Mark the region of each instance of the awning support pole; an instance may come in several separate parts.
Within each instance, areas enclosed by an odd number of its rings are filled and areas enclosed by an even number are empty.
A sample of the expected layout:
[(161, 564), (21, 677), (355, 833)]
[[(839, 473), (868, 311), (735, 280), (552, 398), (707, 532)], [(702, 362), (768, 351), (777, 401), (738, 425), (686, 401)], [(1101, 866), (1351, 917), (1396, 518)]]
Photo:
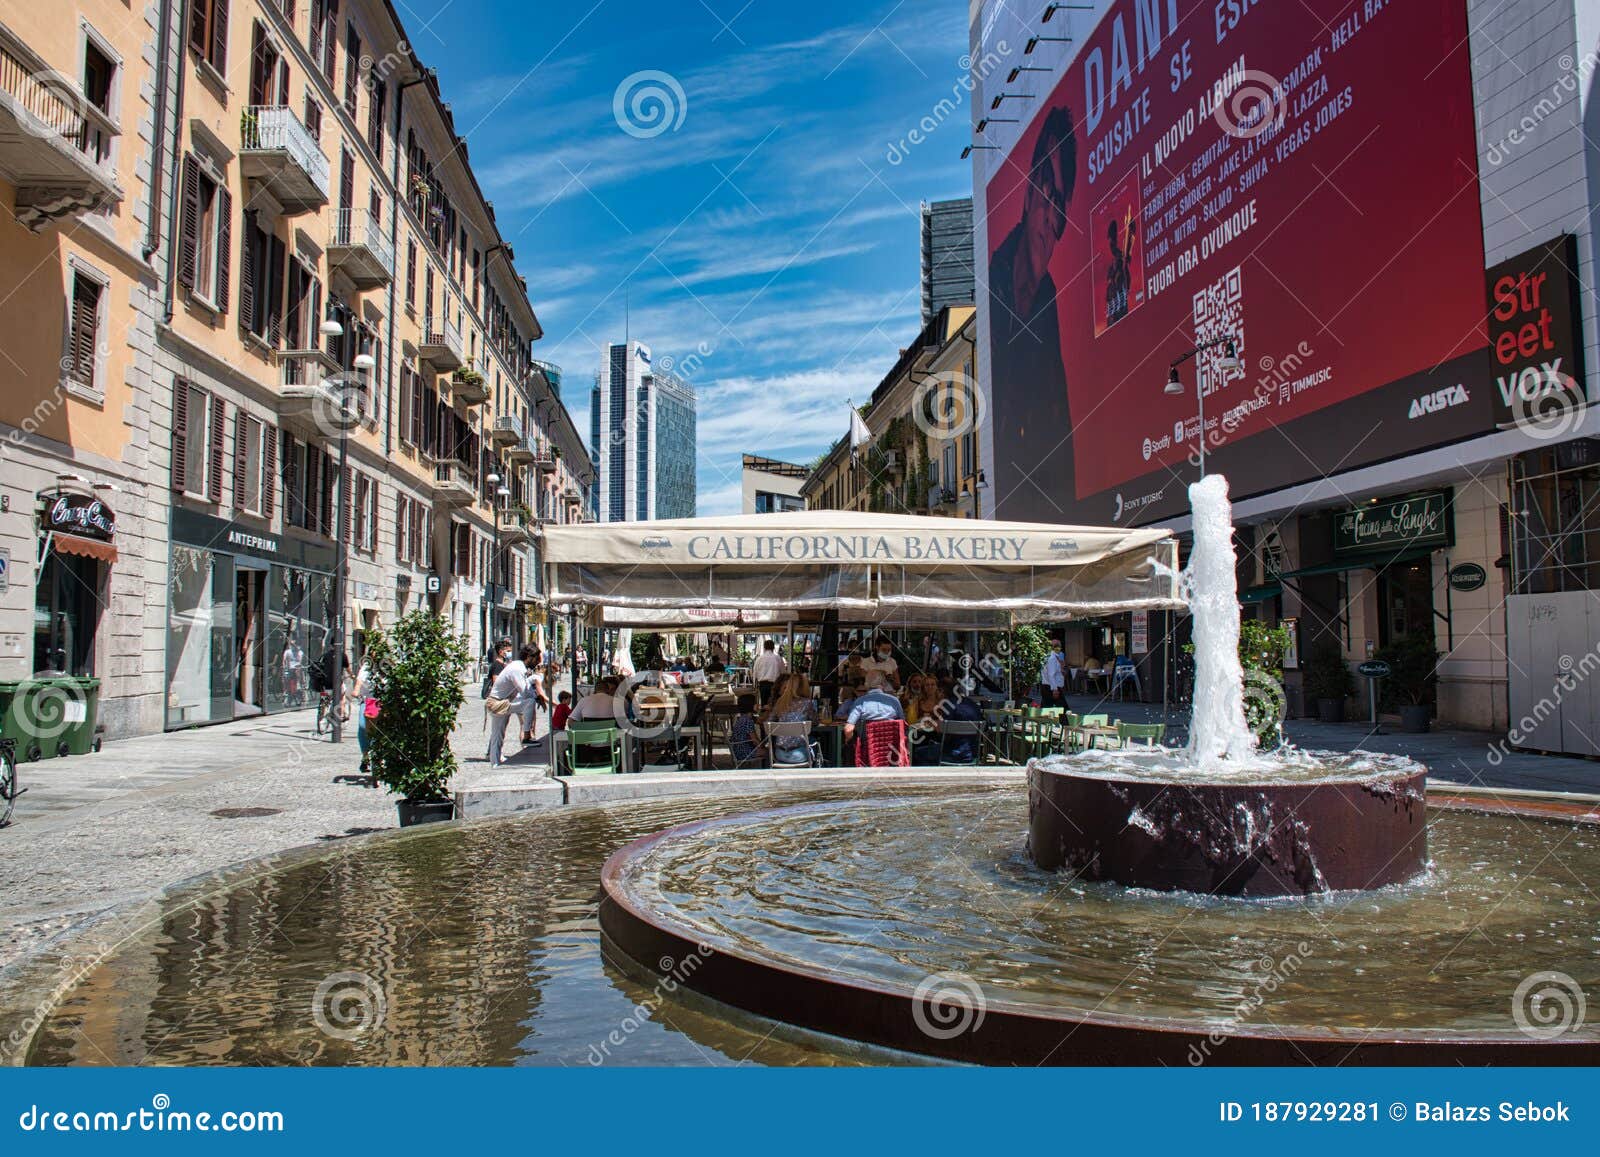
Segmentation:
[(577, 616), (577, 610), (575, 602), (569, 609), (569, 620), (571, 640), (570, 644), (571, 648), (570, 655), (573, 660), (570, 664), (570, 689), (574, 705), (578, 700), (578, 666), (576, 662)]

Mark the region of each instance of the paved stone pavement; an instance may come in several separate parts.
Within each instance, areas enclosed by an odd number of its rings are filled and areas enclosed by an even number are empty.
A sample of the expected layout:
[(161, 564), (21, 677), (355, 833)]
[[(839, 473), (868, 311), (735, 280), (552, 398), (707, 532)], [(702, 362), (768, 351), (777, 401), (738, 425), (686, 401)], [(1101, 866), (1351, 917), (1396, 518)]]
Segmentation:
[[(18, 777), (27, 791), (18, 799), (12, 823), (0, 833), (0, 967), (29, 952), (74, 923), (123, 901), (146, 898), (171, 884), (232, 864), (287, 849), (398, 826), (394, 798), (370, 787), (358, 771), (359, 754), (353, 726), (339, 747), (313, 733), (313, 710), (106, 744), (102, 753), (21, 764)], [(485, 766), (482, 709), (473, 688), (451, 742), (463, 767)], [(519, 754), (514, 737), (506, 744), (516, 762), (542, 762), (542, 746)]]
[[(393, 827), (398, 823), (392, 797), (367, 787), (357, 772), (358, 755), (353, 729), (339, 748), (312, 734), (313, 712), (302, 712), (108, 744), (103, 753), (21, 765), (22, 795), (12, 825), (0, 833), (0, 968), (76, 922), (123, 901), (148, 898), (166, 886), (232, 864), (287, 849)], [(1410, 755), (1426, 763), (1436, 778), (1471, 785), (1585, 793), (1600, 793), (1600, 762), (1511, 752), (1492, 764), (1491, 746), (1498, 736), (1481, 732), (1439, 731), (1424, 735), (1370, 734), (1366, 724), (1327, 725), (1295, 719), (1287, 727), (1291, 739), (1305, 747), (1347, 751), (1358, 746)], [(465, 770), (485, 770), (482, 707), (471, 689), (452, 743)], [(1073, 710), (1105, 709), (1129, 721), (1161, 720), (1160, 705), (1097, 702), (1093, 697), (1073, 696)], [(544, 740), (521, 752), (512, 738), (509, 761), (532, 779), (544, 772)], [(1168, 742), (1185, 739), (1185, 719), (1172, 712)]]

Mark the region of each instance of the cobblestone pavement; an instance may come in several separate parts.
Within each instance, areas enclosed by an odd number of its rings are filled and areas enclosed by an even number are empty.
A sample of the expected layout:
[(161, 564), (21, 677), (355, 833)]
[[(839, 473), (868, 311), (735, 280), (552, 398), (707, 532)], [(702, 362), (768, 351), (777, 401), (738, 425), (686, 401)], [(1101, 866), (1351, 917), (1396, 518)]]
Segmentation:
[[(122, 902), (149, 897), (169, 885), (232, 864), (290, 848), (337, 840), (398, 825), (394, 797), (369, 787), (358, 771), (359, 756), (353, 725), (339, 747), (313, 733), (314, 712), (308, 711), (109, 743), (101, 753), (20, 765), (19, 777), (27, 792), (18, 799), (12, 824), (0, 832), (0, 968), (27, 954), (80, 920)], [(463, 767), (483, 766), (482, 705), (471, 690), (451, 743)], [(543, 742), (522, 754), (511, 737), (506, 746), (517, 762), (542, 761)]]

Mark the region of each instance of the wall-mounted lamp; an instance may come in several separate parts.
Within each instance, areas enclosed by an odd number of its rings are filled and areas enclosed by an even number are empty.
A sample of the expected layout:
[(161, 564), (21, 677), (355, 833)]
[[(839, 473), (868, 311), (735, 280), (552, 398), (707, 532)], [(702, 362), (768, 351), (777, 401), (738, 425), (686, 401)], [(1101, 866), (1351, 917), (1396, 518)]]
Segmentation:
[(1040, 42), (1072, 43), (1072, 38), (1065, 37), (1035, 36), (1029, 38), (1025, 45), (1024, 54), (1029, 56), (1033, 53)]
[(319, 332), (326, 337), (342, 337), (345, 331), (343, 324), (331, 315), (322, 321), (319, 327)]
[(981, 118), (977, 125), (975, 130), (981, 133), (985, 131), (988, 125), (1000, 123), (1016, 124), (1021, 122), (1015, 118), (986, 118)]
[(998, 146), (984, 145), (968, 145), (961, 152), (960, 159), (966, 160), (974, 150), (985, 151), (1002, 151)]
[(1003, 101), (1007, 99), (1034, 99), (1034, 95), (1025, 93), (1002, 93), (995, 96), (991, 103), (991, 110), (999, 110)]
[(1052, 69), (1029, 66), (1016, 66), (1010, 72), (1008, 76), (1007, 83), (1015, 83), (1023, 72), (1034, 72), (1047, 73), (1053, 71)]
[(1052, 2), (1048, 4), (1041, 17), (1041, 22), (1046, 23), (1050, 22), (1057, 10), (1094, 11), (1094, 5), (1057, 3)]

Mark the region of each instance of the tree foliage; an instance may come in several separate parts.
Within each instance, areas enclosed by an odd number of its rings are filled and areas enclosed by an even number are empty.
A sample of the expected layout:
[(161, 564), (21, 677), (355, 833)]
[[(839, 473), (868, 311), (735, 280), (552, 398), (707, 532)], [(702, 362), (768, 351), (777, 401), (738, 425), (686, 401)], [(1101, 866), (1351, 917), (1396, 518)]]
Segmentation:
[(452, 631), (445, 619), (420, 609), (405, 616), (389, 632), (381, 629), (368, 632), (366, 657), (380, 714), (369, 722), (370, 749), (367, 764), (376, 781), (410, 801), (448, 799), (448, 787), (457, 765), (448, 740), (465, 699), (463, 679), (470, 661), (466, 638)]

